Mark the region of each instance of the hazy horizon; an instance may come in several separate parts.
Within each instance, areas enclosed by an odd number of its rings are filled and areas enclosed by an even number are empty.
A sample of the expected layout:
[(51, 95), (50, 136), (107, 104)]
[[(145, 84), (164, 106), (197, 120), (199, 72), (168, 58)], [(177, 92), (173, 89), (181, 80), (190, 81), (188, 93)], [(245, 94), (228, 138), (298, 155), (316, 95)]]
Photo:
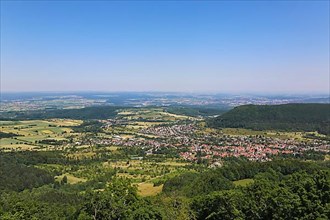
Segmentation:
[(95, 2), (81, 1), (19, 2), (1, 1), (1, 92), (160, 92), (227, 93), (244, 94), (248, 93), (281, 94), (329, 94), (329, 1), (304, 2), (293, 1), (287, 2), (197, 2), (111, 2), (99, 1)]
[(53, 95), (60, 94), (68, 95), (91, 94), (103, 95), (118, 94), (135, 94), (133, 93), (140, 94), (169, 94), (180, 95), (178, 94), (187, 95), (213, 95), (236, 96), (263, 96), (267, 97), (276, 96), (289, 96), (287, 97), (296, 96), (303, 96), (308, 97), (306, 96), (323, 97), (330, 97), (329, 92), (307, 92), (303, 93), (303, 92), (298, 93), (298, 92), (294, 93), (282, 92), (222, 92), (194, 91), (151, 91), (153, 90), (147, 91), (135, 91), (131, 90), (121, 91), (101, 91), (103, 90), (95, 91), (91, 90), (61, 91), (34, 91), (1, 91), (2, 94), (23, 94), (50, 95), (55, 94)]

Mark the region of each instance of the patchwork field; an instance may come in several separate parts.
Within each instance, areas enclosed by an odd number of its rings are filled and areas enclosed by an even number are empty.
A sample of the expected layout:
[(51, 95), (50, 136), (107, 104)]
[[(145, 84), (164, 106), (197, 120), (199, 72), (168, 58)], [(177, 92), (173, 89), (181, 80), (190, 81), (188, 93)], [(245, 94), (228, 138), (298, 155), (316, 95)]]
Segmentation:
[(4, 149), (6, 151), (15, 150), (19, 149), (24, 150), (40, 149), (50, 147), (49, 145), (42, 143), (38, 143), (42, 140), (66, 140), (68, 136), (72, 131), (71, 126), (77, 126), (83, 122), (79, 120), (63, 119), (52, 119), (50, 120), (38, 120), (16, 121), (0, 121), (1, 132), (6, 133), (11, 133), (17, 135), (17, 136), (9, 138), (4, 138), (0, 139), (0, 149)]
[(151, 120), (156, 121), (171, 122), (179, 120), (193, 120), (194, 118), (192, 117), (181, 115), (174, 114), (166, 112), (161, 108), (152, 108), (148, 109), (136, 109), (128, 110), (130, 111), (125, 110), (118, 112), (118, 115), (124, 116), (122, 117), (129, 120)]

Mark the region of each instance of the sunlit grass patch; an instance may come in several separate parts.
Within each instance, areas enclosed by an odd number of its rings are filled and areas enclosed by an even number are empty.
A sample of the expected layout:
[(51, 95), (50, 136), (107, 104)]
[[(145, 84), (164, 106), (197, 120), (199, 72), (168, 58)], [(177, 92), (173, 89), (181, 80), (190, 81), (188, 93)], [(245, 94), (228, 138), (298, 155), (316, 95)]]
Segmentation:
[(82, 182), (86, 182), (87, 180), (83, 178), (79, 178), (72, 175), (68, 173), (66, 173), (59, 176), (57, 176), (56, 175), (55, 180), (60, 182), (64, 177), (65, 175), (67, 178), (67, 183), (72, 184), (76, 184)]
[(118, 147), (116, 146), (110, 146), (106, 147), (108, 150), (113, 151), (117, 151), (118, 149)]
[(142, 182), (144, 183), (140, 183), (136, 186), (138, 186), (138, 193), (139, 195), (144, 197), (147, 196), (154, 196), (158, 194), (162, 191), (163, 185), (156, 186), (155, 187), (153, 183)]
[(94, 152), (76, 152), (74, 153), (68, 154), (67, 157), (73, 159), (80, 159), (87, 158), (91, 158), (97, 154)]
[(246, 186), (255, 182), (254, 181), (253, 179), (247, 179), (249, 178), (245, 179), (234, 181), (233, 182), (235, 186)]
[(161, 162), (157, 164), (161, 165), (176, 166), (174, 167), (178, 166), (185, 166), (190, 164), (186, 162), (171, 161), (167, 161), (165, 162)]
[(117, 113), (119, 114), (117, 115), (131, 115), (136, 113), (132, 111), (121, 111)]
[(51, 119), (46, 121), (50, 122), (55, 125), (62, 126), (77, 126), (81, 124), (82, 124), (83, 121), (82, 120), (66, 119)]

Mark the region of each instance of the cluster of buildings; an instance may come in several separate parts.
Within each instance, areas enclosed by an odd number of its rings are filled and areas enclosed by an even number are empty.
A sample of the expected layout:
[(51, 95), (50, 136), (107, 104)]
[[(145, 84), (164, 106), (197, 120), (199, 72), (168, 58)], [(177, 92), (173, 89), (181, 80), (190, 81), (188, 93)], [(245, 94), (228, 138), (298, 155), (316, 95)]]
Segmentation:
[(313, 151), (326, 153), (330, 153), (330, 142), (318, 140), (310, 141), (299, 141), (291, 139), (282, 139), (259, 136), (260, 137), (242, 136), (236, 137), (224, 136), (211, 143), (208, 141), (208, 144), (194, 144), (186, 151), (180, 153), (180, 156), (186, 160), (195, 161), (199, 159), (212, 159), (228, 157), (244, 157), (254, 161), (266, 161), (271, 160), (271, 157), (275, 155), (286, 154), (300, 155), (308, 151)]
[(225, 146), (207, 145), (203, 145), (198, 147), (192, 146), (189, 151), (180, 153), (180, 156), (186, 160), (192, 161), (196, 161), (198, 158), (198, 153), (200, 153), (202, 159), (211, 159), (229, 157), (245, 157), (250, 160), (259, 161), (266, 161), (270, 160), (269, 156), (274, 155), (278, 155), (279, 153), (286, 154), (292, 154), (296, 152), (285, 148), (280, 149), (275, 146), (257, 145), (241, 146)]
[[(129, 147), (140, 147), (145, 150), (145, 155), (157, 154), (157, 152), (163, 152), (164, 149), (169, 148), (176, 151), (179, 156), (185, 160), (194, 162), (200, 159), (206, 159), (215, 160), (227, 157), (244, 157), (254, 161), (269, 161), (273, 155), (294, 154), (302, 154), (307, 151), (313, 151), (326, 153), (330, 152), (330, 141), (315, 140), (307, 141), (288, 139), (283, 139), (261, 136), (234, 136), (214, 134), (198, 134), (194, 131), (198, 129), (192, 124), (182, 124), (180, 125), (156, 126), (143, 129), (134, 137), (124, 137), (119, 135), (115, 135), (110, 138), (105, 138), (96, 137), (89, 140), (89, 144), (96, 145), (109, 145)], [(143, 135), (149, 135), (152, 134), (158, 138), (144, 138)]]
[(180, 125), (162, 126), (156, 126), (150, 127), (143, 129), (140, 130), (140, 133), (146, 134), (150, 134), (162, 137), (181, 137), (179, 136), (190, 134), (194, 132), (195, 130), (195, 126), (192, 124), (178, 124)]

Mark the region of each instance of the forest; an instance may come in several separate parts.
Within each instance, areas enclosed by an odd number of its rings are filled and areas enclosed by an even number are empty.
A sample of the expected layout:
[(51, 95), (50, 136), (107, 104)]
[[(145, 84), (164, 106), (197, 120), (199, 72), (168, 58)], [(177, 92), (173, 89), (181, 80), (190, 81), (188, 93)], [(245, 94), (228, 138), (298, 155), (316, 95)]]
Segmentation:
[(182, 106), (170, 106), (165, 108), (165, 111), (175, 114), (191, 116), (209, 116), (220, 115), (226, 112), (231, 108), (227, 106)]
[(208, 120), (208, 126), (216, 128), (244, 128), (258, 130), (269, 130), (294, 131), (317, 131), (323, 134), (330, 134), (330, 104), (284, 104), (282, 105), (249, 105), (239, 106), (215, 118)]
[[(40, 164), (69, 164), (73, 162), (66, 159), (59, 152), (20, 152), (0, 155), (0, 187), (0, 213), (1, 219), (157, 219), (276, 219), (328, 219), (330, 215), (330, 161), (309, 162), (301, 160), (289, 159), (284, 160), (280, 159), (264, 163), (252, 162), (242, 159), (230, 159), (223, 167), (183, 173), (166, 181), (162, 193), (151, 197), (142, 197), (138, 195), (136, 186), (132, 185), (129, 179), (115, 177), (116, 170), (109, 172), (107, 178), (98, 180), (109, 182), (99, 191), (99, 181), (89, 181), (72, 185), (67, 183), (67, 178), (63, 178), (61, 182), (53, 181), (56, 173), (38, 168)], [(81, 164), (94, 162), (81, 160)]]

